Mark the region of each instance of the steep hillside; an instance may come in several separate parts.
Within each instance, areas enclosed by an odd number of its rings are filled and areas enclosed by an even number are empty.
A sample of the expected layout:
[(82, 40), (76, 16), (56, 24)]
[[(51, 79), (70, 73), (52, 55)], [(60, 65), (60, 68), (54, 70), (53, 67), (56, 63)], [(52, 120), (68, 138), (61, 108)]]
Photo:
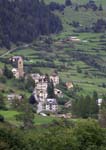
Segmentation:
[[(95, 7), (86, 9), (80, 5), (85, 4), (89, 2), (86, 0), (72, 0), (72, 6), (66, 6), (62, 9), (56, 9), (51, 12), (59, 16), (62, 22), (63, 28), (62, 32), (58, 34), (52, 34), (49, 36), (42, 36), (36, 40), (27, 48), (19, 48), (15, 51), (14, 51), (7, 55), (3, 59), (10, 57), (14, 55), (20, 55), (24, 57), (24, 61), (25, 69), (28, 73), (31, 72), (37, 72), (46, 73), (50, 74), (54, 69), (57, 70), (63, 82), (73, 82), (74, 85), (77, 86), (77, 93), (85, 95), (89, 93), (91, 94), (94, 90), (98, 92), (100, 96), (106, 93), (106, 84), (105, 80), (106, 76), (106, 32), (105, 34), (106, 28), (106, 20), (105, 22), (106, 14), (106, 9), (105, 11), (106, 2), (105, 0), (95, 1), (97, 7), (96, 11), (92, 9)], [(64, 0), (53, 1), (60, 5), (64, 4)], [(54, 0), (44, 0), (48, 5)], [(72, 37), (77, 38), (80, 42), (76, 42), (71, 39)], [(103, 10), (99, 9), (100, 4), (102, 4)], [(0, 65), (3, 66), (3, 62), (2, 59)], [(78, 8), (76, 11), (76, 5), (77, 4)], [(3, 53), (3, 51), (0, 52)]]
[[(67, 31), (69, 33), (70, 30), (71, 32), (76, 30), (76, 28), (79, 29), (81, 33), (83, 29), (92, 27), (95, 22), (99, 19), (104, 19), (105, 21), (106, 17), (106, 1), (103, 0), (99, 1), (94, 1), (94, 3), (90, 2), (86, 0), (71, 0), (72, 5), (66, 6), (65, 1), (66, 0), (59, 0), (55, 1), (55, 0), (54, 1), (50, 0), (45, 0), (45, 1), (49, 6), (51, 2), (55, 2), (55, 3), (60, 5), (60, 9), (55, 9), (53, 12), (57, 14), (61, 19), (64, 27), (64, 31)], [(101, 6), (103, 10), (100, 10), (100, 8)], [(64, 7), (61, 6), (62, 5), (64, 5)], [(72, 27), (76, 27), (75, 29)], [(52, 6), (53, 8), (53, 5)]]

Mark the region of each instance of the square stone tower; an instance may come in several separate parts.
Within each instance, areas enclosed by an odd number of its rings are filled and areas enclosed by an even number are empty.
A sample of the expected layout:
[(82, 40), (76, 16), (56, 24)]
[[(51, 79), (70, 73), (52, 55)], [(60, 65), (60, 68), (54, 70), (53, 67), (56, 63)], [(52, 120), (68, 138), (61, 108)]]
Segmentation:
[(22, 57), (19, 57), (17, 64), (18, 71), (19, 73), (19, 77), (23, 77), (24, 75), (24, 70), (23, 61)]
[(15, 74), (16, 78), (18, 78), (25, 76), (24, 75), (24, 71), (23, 58), (20, 56), (14, 56), (10, 59), (16, 70), (16, 76)]

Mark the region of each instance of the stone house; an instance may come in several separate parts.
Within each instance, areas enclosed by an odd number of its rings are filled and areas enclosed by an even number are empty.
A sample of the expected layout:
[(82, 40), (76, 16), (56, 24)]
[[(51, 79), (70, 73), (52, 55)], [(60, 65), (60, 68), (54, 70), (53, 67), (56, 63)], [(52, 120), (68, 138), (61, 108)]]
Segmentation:
[(22, 95), (11, 93), (13, 94), (9, 94), (8, 93), (7, 98), (10, 104), (16, 99), (19, 99), (17, 100), (21, 101), (23, 97)]
[(66, 85), (67, 89), (70, 89), (74, 87), (73, 83), (71, 82), (66, 82)]
[(56, 112), (58, 110), (58, 106), (57, 102), (55, 98), (50, 99), (49, 97), (46, 102), (46, 109), (47, 111)]
[(43, 112), (44, 110), (44, 112), (47, 111), (48, 113), (48, 111), (53, 113), (57, 111), (58, 109), (58, 105), (56, 99), (52, 98), (53, 99), (47, 99), (43, 102), (39, 102), (37, 108), (38, 106), (37, 113)]
[(47, 82), (45, 82), (43, 83), (41, 82), (37, 84), (36, 87), (36, 92), (39, 99), (39, 101), (45, 101), (47, 97)]
[(78, 38), (74, 36), (71, 36), (67, 38), (69, 39), (67, 40), (75, 42), (79, 42), (82, 41)]

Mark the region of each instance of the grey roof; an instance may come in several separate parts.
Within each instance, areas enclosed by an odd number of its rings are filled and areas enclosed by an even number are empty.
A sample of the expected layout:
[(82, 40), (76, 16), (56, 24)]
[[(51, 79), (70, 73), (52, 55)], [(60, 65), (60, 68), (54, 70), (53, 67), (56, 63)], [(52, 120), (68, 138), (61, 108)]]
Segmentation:
[(55, 98), (48, 98), (46, 104), (51, 105), (49, 104), (56, 105), (57, 105), (57, 102)]

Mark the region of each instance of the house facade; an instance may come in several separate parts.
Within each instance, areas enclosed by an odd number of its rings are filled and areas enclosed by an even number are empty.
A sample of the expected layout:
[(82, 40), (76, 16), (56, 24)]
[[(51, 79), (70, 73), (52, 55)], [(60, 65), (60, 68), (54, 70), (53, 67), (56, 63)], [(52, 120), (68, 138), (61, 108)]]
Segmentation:
[(9, 94), (8, 93), (7, 98), (10, 104), (12, 104), (12, 102), (16, 99), (20, 101), (22, 100), (23, 96), (22, 95), (11, 93), (13, 94)]
[(47, 111), (48, 112), (52, 112), (53, 113), (57, 112), (58, 108), (58, 105), (56, 99), (52, 98), (53, 99), (46, 99), (45, 102), (39, 102), (37, 106), (38, 107), (37, 112), (37, 113), (46, 112)]

